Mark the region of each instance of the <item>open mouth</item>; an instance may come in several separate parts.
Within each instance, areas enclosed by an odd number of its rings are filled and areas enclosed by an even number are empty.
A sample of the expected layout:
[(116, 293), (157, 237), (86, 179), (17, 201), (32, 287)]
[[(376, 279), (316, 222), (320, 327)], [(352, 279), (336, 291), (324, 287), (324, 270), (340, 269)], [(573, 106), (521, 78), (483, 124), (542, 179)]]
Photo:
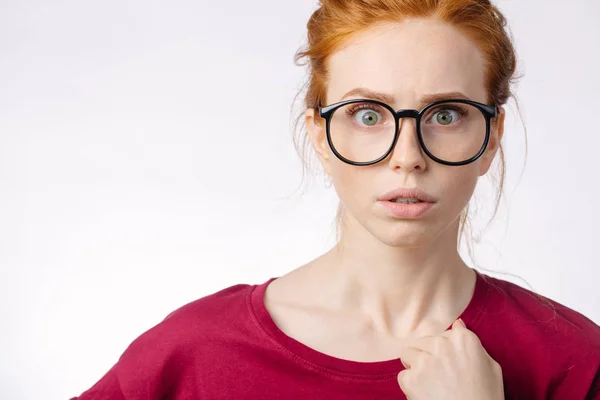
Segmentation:
[(413, 198), (397, 198), (389, 201), (402, 204), (414, 204), (423, 203), (423, 201)]

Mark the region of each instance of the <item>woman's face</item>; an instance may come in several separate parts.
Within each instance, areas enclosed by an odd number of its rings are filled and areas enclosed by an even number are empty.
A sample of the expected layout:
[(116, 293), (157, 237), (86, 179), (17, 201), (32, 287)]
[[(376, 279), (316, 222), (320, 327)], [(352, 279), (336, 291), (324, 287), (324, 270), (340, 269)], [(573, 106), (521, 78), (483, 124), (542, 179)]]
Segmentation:
[[(368, 166), (355, 166), (342, 162), (332, 152), (326, 140), (324, 121), (309, 109), (306, 114), (307, 131), (325, 170), (332, 178), (334, 186), (345, 208), (345, 213), (351, 226), (362, 227), (380, 240), (392, 246), (417, 246), (429, 243), (453, 226), (457, 227), (458, 218), (472, 196), (478, 177), (488, 172), (502, 135), (504, 111), (492, 125), (491, 139), (485, 154), (474, 162), (463, 166), (447, 166), (429, 159), (419, 145), (414, 118), (401, 119), (398, 140), (391, 154), (381, 162)], [(357, 35), (330, 57), (328, 67), (326, 105), (353, 98), (373, 98), (370, 93), (345, 94), (358, 88), (385, 95), (389, 98), (388, 103), (394, 109), (420, 109), (431, 101), (432, 95), (452, 93), (448, 98), (456, 98), (458, 92), (468, 99), (487, 104), (484, 60), (476, 45), (452, 26), (433, 19), (421, 19), (377, 26)], [(417, 215), (396, 215), (379, 199), (387, 193), (398, 188), (418, 188), (430, 196), (434, 204), (424, 213)]]

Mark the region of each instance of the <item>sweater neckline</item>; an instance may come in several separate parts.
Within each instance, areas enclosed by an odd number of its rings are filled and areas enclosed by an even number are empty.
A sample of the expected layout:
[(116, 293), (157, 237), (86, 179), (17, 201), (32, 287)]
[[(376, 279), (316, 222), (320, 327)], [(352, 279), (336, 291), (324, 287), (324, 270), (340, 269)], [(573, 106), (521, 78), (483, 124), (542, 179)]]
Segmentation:
[[(284, 353), (303, 364), (331, 375), (346, 376), (356, 379), (386, 379), (396, 376), (404, 367), (399, 358), (372, 362), (364, 362), (342, 359), (318, 351), (287, 335), (275, 323), (264, 304), (264, 296), (268, 285), (278, 277), (271, 277), (266, 282), (252, 286), (249, 296), (249, 305), (251, 309), (251, 313), (263, 334)], [(489, 285), (484, 274), (474, 269), (476, 276), (476, 280), (474, 289), (471, 299), (459, 317), (463, 320), (469, 329), (473, 331), (476, 326), (488, 295)], [(451, 329), (451, 325), (445, 329)]]

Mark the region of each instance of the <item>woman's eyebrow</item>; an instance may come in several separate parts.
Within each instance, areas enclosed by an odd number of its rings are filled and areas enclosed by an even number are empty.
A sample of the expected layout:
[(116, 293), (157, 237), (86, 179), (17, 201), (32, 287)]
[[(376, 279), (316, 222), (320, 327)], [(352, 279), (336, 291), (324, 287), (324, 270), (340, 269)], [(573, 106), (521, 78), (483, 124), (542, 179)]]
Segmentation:
[(453, 92), (449, 92), (429, 94), (425, 95), (421, 97), (421, 104), (427, 104), (442, 100), (457, 99), (470, 100), (468, 96), (461, 92), (455, 91)]
[[(393, 95), (374, 91), (364, 88), (354, 88), (347, 92), (341, 99), (342, 100), (348, 97), (354, 96), (358, 96), (383, 102), (387, 104), (395, 104), (395, 99)], [(452, 92), (448, 92), (427, 94), (422, 96), (420, 101), (422, 105), (432, 103), (439, 100), (458, 99), (470, 100), (464, 93), (457, 91)]]
[(341, 99), (342, 100), (348, 97), (353, 96), (358, 96), (383, 102), (387, 104), (393, 104), (395, 102), (393, 95), (373, 91), (365, 88), (354, 88), (347, 92)]

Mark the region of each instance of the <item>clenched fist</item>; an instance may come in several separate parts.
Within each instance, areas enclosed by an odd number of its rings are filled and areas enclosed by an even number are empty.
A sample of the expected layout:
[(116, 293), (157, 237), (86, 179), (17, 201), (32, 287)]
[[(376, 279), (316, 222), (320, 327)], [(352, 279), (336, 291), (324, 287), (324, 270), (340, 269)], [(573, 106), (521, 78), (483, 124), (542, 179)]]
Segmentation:
[(478, 337), (464, 325), (463, 321), (459, 319), (453, 324), (451, 329), (439, 335), (421, 337), (403, 349), (401, 360), (406, 369), (398, 373), (398, 384), (409, 400), (504, 400), (504, 393), (502, 373), (500, 365), (492, 359), (483, 347)]

